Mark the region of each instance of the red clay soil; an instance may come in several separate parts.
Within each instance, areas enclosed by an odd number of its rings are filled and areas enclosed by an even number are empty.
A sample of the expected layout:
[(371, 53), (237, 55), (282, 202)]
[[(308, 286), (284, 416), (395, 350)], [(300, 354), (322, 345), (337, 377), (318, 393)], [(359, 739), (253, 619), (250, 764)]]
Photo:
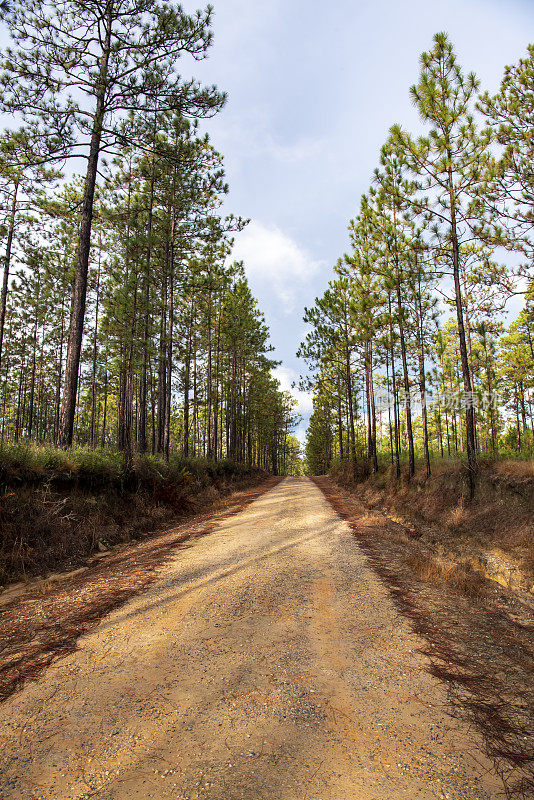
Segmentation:
[(431, 661), (430, 671), (447, 687), (454, 714), (470, 721), (484, 734), (488, 752), (504, 782), (507, 797), (531, 798), (534, 794), (534, 643), (533, 625), (510, 613), (509, 597), (490, 581), (485, 581), (472, 596), (449, 585), (438, 585), (419, 579), (411, 568), (419, 548), (417, 542), (375, 509), (369, 510), (358, 500), (325, 477), (313, 479), (341, 518), (349, 524), (370, 565), (388, 588), (399, 611), (410, 620), (413, 630), (427, 641), (424, 652)]
[(57, 583), (38, 585), (4, 604), (0, 609), (0, 700), (6, 699), (29, 679), (36, 679), (48, 665), (58, 658), (77, 649), (77, 639), (98, 624), (105, 615), (145, 589), (157, 577), (158, 571), (175, 553), (178, 547), (192, 547), (192, 540), (210, 533), (224, 519), (239, 512), (256, 499), (279, 483), (282, 479), (273, 477), (252, 488), (237, 492), (226, 498), (209, 511), (194, 516), (171, 529), (158, 533), (139, 543), (128, 545), (103, 556), (86, 569)]

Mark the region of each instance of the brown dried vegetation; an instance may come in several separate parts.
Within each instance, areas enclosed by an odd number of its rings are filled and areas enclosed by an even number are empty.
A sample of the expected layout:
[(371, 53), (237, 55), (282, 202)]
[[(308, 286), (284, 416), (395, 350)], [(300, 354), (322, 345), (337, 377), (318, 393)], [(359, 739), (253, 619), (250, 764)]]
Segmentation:
[(379, 509), (413, 526), (421, 540), (439, 555), (443, 555), (457, 562), (467, 563), (470, 557), (474, 566), (478, 556), (494, 553), (510, 565), (519, 585), (527, 592), (534, 583), (534, 467), (532, 463), (520, 461), (481, 462), (475, 498), (470, 502), (467, 472), (464, 466), (455, 461), (439, 460), (432, 464), (432, 475), (429, 479), (421, 468), (410, 482), (403, 476), (398, 482), (390, 468), (375, 475), (354, 479), (346, 467), (331, 473), (337, 483), (350, 489), (367, 507)]

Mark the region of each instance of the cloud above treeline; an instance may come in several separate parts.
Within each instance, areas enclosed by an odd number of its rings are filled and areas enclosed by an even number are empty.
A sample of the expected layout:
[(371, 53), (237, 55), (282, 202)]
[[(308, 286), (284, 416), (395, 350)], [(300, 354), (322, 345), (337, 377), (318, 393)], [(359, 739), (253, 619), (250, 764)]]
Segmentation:
[(298, 383), (299, 375), (292, 369), (286, 366), (280, 365), (273, 370), (274, 377), (278, 379), (280, 386), (283, 391), (287, 391), (296, 399), (295, 413), (307, 418), (313, 410), (313, 396), (312, 392), (302, 391), (297, 386), (293, 387), (293, 383)]
[(255, 293), (261, 297), (265, 294), (273, 293), (281, 304), (283, 313), (288, 316), (294, 311), (302, 292), (302, 286), (319, 272), (323, 262), (314, 259), (310, 253), (276, 225), (265, 225), (253, 219), (242, 232), (237, 235), (231, 258), (244, 262), (246, 272)]

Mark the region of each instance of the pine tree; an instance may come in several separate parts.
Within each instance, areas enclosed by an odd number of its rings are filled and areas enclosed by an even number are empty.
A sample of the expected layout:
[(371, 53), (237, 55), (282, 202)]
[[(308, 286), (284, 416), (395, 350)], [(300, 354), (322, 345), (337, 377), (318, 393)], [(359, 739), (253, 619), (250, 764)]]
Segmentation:
[(529, 45), (527, 56), (514, 65), (506, 67), (499, 91), (494, 97), (485, 92), (479, 100), (477, 106), (487, 118), (490, 129), (501, 148), (499, 155), (490, 162), (480, 196), (483, 204), (490, 206), (497, 229), (497, 240), (516, 250), (519, 244), (531, 261), (534, 254), (534, 240), (532, 235), (534, 228), (534, 177), (532, 167), (534, 160), (534, 143), (532, 133), (534, 126), (534, 45)]
[(399, 148), (394, 137), (390, 137), (382, 149), (380, 158), (381, 170), (375, 170), (375, 182), (378, 186), (374, 222), (385, 248), (384, 275), (384, 287), (389, 296), (393, 294), (396, 313), (393, 318), (399, 333), (399, 340), (402, 368), (409, 459), (408, 478), (414, 477), (415, 469), (415, 451), (412, 419), (411, 390), (408, 361), (407, 320), (406, 308), (403, 299), (403, 288), (410, 268), (410, 238), (412, 227), (403, 216), (403, 211), (412, 199), (415, 186), (406, 176), (408, 164), (403, 148)]
[(0, 190), (3, 196), (2, 204), (7, 210), (7, 217), (5, 223), (5, 232), (6, 236), (3, 260), (3, 275), (0, 299), (0, 366), (1, 366), (5, 319), (10, 270), (17, 223), (22, 215), (26, 217), (31, 210), (43, 205), (45, 198), (44, 193), (47, 187), (62, 176), (57, 170), (47, 169), (41, 164), (36, 163), (36, 153), (32, 151), (32, 144), (28, 130), (20, 129), (14, 132), (6, 131), (0, 140)]
[(157, 110), (173, 108), (192, 115), (210, 115), (220, 108), (225, 98), (212, 88), (202, 90), (194, 81), (184, 82), (176, 73), (176, 62), (185, 53), (197, 59), (204, 57), (211, 40), (210, 24), (211, 9), (188, 16), (177, 6), (167, 3), (156, 6), (148, 0), (65, 0), (54, 3), (32, 0), (15, 4), (9, 15), (9, 28), (17, 49), (7, 48), (3, 63), (3, 110), (20, 113), (30, 124), (48, 127), (54, 137), (61, 136), (57, 157), (87, 154), (87, 167), (81, 211), (77, 263), (73, 291), (58, 444), (67, 447), (72, 441), (86, 299), (94, 197), (100, 155), (103, 150), (113, 148), (121, 138), (120, 116), (125, 112), (140, 111), (150, 106)]
[(404, 148), (413, 172), (420, 177), (422, 196), (415, 208), (435, 223), (435, 234), (441, 249), (449, 252), (451, 258), (466, 413), (466, 443), (471, 497), (474, 493), (477, 468), (474, 401), (464, 322), (461, 280), (461, 252), (462, 236), (470, 233), (479, 222), (478, 217), (474, 218), (469, 198), (475, 196), (483, 178), (483, 171), (488, 162), (489, 134), (477, 131), (471, 110), (479, 83), (473, 73), (465, 77), (457, 61), (451, 44), (444, 33), (438, 33), (434, 38), (434, 48), (421, 56), (421, 76), (418, 84), (411, 89), (411, 95), (423, 121), (430, 126), (429, 135), (415, 140), (398, 126), (392, 127), (392, 135), (398, 146)]

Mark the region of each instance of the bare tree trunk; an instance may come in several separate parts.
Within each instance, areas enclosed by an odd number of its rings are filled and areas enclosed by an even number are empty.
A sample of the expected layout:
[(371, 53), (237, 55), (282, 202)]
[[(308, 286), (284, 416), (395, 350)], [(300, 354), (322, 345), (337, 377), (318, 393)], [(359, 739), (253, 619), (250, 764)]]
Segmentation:
[(93, 450), (96, 445), (95, 419), (96, 415), (96, 380), (97, 358), (98, 350), (97, 345), (100, 290), (101, 254), (101, 249), (99, 249), (97, 278), (96, 295), (95, 320), (93, 344), (93, 358), (92, 369), (91, 392), (91, 412), (90, 435), (90, 445)]
[(369, 346), (369, 384), (370, 402), (371, 424), (371, 435), (372, 451), (373, 471), (374, 473), (378, 472), (377, 442), (376, 435), (376, 416), (374, 392), (373, 367), (373, 359), (372, 344), (370, 341)]
[(208, 272), (208, 280), (207, 327), (207, 363), (206, 386), (206, 411), (207, 433), (207, 458), (213, 458), (212, 439), (212, 421), (211, 417), (212, 411), (212, 317), (212, 296), (211, 273), (211, 263)]
[(37, 345), (38, 323), (38, 296), (35, 303), (35, 317), (32, 340), (32, 355), (30, 383), (29, 411), (27, 431), (28, 439), (31, 439), (33, 430), (34, 408), (35, 383), (36, 373), (36, 357)]
[(342, 402), (340, 381), (339, 372), (336, 368), (337, 378), (337, 390), (338, 402), (337, 406), (338, 420), (338, 427), (339, 449), (340, 461), (343, 461), (344, 456), (343, 439), (342, 407)]
[(406, 409), (406, 425), (408, 442), (409, 458), (409, 479), (415, 474), (415, 456), (412, 423), (410, 389), (404, 329), (403, 312), (401, 293), (401, 278), (399, 253), (397, 231), (397, 208), (394, 202), (393, 207), (394, 243), (394, 253), (396, 284), (396, 291), (398, 314), (398, 320), (403, 371)]
[(486, 335), (484, 335), (483, 342), (485, 357), (486, 378), (488, 389), (488, 397), (490, 417), (492, 451), (495, 456), (497, 450), (497, 440), (495, 418), (495, 413), (493, 401), (493, 387), (491, 373), (491, 369), (488, 349)]
[(101, 447), (104, 448), (106, 441), (106, 431), (107, 417), (108, 395), (108, 376), (107, 369), (105, 369), (104, 376), (104, 402), (103, 419), (101, 439)]
[[(390, 453), (391, 465), (395, 464), (394, 463), (394, 456), (393, 433), (393, 429), (391, 419), (391, 403), (388, 402), (388, 429), (389, 435)], [(386, 348), (385, 354), (386, 356), (386, 389), (387, 387), (388, 399), (391, 395), (390, 390), (389, 363), (389, 352)]]
[(143, 362), (139, 394), (138, 415), (139, 419), (138, 428), (138, 445), (140, 452), (145, 452), (147, 448), (146, 426), (147, 404), (148, 347), (150, 306), (150, 279), (152, 244), (153, 212), (155, 180), (155, 149), (156, 127), (156, 113), (154, 123), (154, 130), (149, 191), (149, 199), (147, 233), (147, 249), (145, 267), (145, 297), (143, 346)]
[(174, 256), (171, 249), (171, 267), (169, 279), (169, 302), (168, 321), (167, 344), (167, 359), (166, 394), (164, 437), (164, 455), (166, 460), (169, 461), (170, 451), (171, 404), (172, 396), (173, 349), (174, 321), (174, 292), (173, 269), (173, 262)]
[(163, 294), (160, 321), (160, 336), (158, 365), (157, 420), (156, 451), (159, 453), (164, 453), (165, 426), (166, 417), (166, 405), (167, 393), (166, 389), (167, 369), (167, 364), (166, 362), (168, 349), (167, 344), (167, 328), (168, 278), (165, 274), (163, 282)]
[(184, 457), (189, 457), (189, 428), (190, 406), (190, 398), (189, 394), (190, 388), (191, 357), (192, 345), (192, 331), (194, 312), (193, 298), (192, 300), (188, 327), (185, 360), (184, 369), (185, 367), (184, 380), (184, 404), (183, 417), (184, 421), (183, 442), (183, 453)]
[(399, 326), (399, 335), (401, 350), (401, 357), (403, 369), (404, 386), (406, 410), (406, 420), (408, 444), (409, 456), (409, 479), (415, 474), (415, 455), (412, 424), (411, 405), (410, 387), (407, 358), (406, 345), (404, 332), (403, 313), (400, 284), (400, 279), (397, 282), (397, 305), (399, 318), (398, 322)]
[(399, 479), (401, 474), (400, 465), (400, 442), (399, 423), (397, 401), (397, 392), (393, 334), (391, 299), (388, 292), (389, 327), (390, 335), (390, 349), (392, 373), (393, 406), (394, 412), (394, 431), (396, 479)]
[(516, 425), (518, 448), (518, 453), (521, 454), (522, 452), (522, 447), (521, 432), (519, 410), (519, 396), (517, 384), (514, 384), (514, 400), (516, 419)]
[(422, 310), (421, 293), (420, 276), (418, 273), (418, 292), (416, 300), (417, 316), (417, 325), (419, 345), (418, 350), (419, 380), (422, 414), (423, 438), (427, 479), (431, 474), (431, 470), (429, 446), (428, 433), (428, 422), (426, 396), (426, 384), (425, 367), (424, 344), (423, 315)]
[(220, 370), (221, 350), (220, 346), (221, 332), (221, 322), (223, 310), (220, 306), (217, 322), (216, 355), (215, 378), (215, 391), (213, 413), (213, 424), (214, 446), (213, 450), (215, 460), (217, 460), (218, 454), (219, 424), (220, 390)]

